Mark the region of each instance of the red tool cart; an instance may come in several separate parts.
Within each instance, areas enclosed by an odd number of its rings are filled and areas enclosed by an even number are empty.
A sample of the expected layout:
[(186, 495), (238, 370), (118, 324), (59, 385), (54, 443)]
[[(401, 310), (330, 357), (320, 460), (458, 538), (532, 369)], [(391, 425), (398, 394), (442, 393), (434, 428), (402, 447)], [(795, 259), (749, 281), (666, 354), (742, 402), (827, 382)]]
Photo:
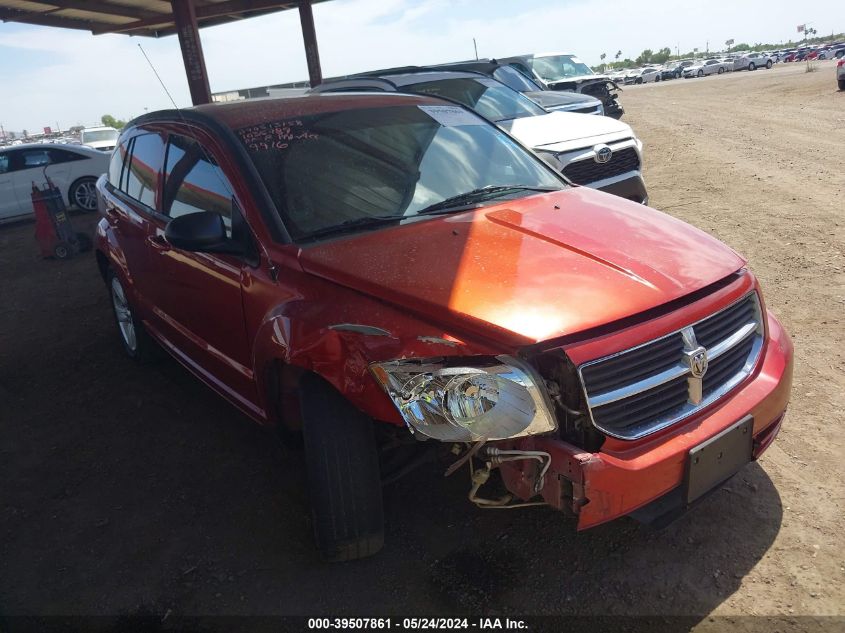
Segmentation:
[(54, 257), (60, 259), (67, 259), (79, 253), (90, 250), (92, 246), (91, 238), (86, 233), (74, 231), (60, 190), (54, 185), (50, 179), (46, 178), (47, 185), (40, 189), (33, 181), (32, 186), (32, 200), (36, 221), (36, 229), (35, 236), (40, 248), (43, 257)]

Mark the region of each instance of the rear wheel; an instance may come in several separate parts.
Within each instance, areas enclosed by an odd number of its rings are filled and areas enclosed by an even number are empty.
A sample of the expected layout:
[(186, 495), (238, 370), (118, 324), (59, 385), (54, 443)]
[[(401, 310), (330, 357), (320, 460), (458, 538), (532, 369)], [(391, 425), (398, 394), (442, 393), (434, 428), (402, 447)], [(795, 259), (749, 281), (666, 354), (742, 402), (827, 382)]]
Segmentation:
[(724, 67), (720, 67), (718, 70), (718, 74), (722, 75), (725, 71)]
[(92, 177), (84, 177), (74, 182), (69, 190), (69, 200), (71, 204), (76, 206), (80, 209), (89, 212), (97, 210), (96, 183), (96, 178)]
[(157, 350), (155, 342), (151, 339), (144, 329), (143, 325), (136, 316), (128, 299), (127, 294), (121, 282), (110, 268), (107, 274), (107, 282), (112, 301), (113, 311), (124, 351), (130, 358), (140, 363), (148, 362), (156, 357)]
[(58, 259), (67, 259), (72, 256), (73, 252), (72, 247), (66, 242), (59, 242), (53, 247), (53, 252), (54, 256)]
[(754, 71), (756, 68), (754, 62), (750, 62), (752, 63), (749, 63), (748, 70), (750, 71)]
[(845, 91), (845, 80), (841, 79), (839, 79), (838, 82), (838, 86), (840, 91)]
[(378, 455), (373, 421), (354, 407), (328, 383), (316, 375), (307, 374), (300, 380), (300, 399), (303, 422), (303, 433), (309, 493), (316, 542), (323, 559), (330, 562), (348, 561), (374, 555), (382, 548), (384, 540), (383, 507)]

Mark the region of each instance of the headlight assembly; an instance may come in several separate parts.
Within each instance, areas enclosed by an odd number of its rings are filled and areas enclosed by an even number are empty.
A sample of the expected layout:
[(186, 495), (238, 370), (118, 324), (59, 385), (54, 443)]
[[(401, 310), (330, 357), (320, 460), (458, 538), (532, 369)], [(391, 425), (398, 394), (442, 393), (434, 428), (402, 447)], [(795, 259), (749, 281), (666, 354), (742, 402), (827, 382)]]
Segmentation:
[(557, 427), (540, 387), (535, 381), (531, 370), (515, 358), (503, 356), (479, 362), (478, 359), (412, 359), (371, 364), (371, 371), (393, 401), (408, 426), (414, 431), (436, 440), (468, 442), (504, 439), (553, 431)]

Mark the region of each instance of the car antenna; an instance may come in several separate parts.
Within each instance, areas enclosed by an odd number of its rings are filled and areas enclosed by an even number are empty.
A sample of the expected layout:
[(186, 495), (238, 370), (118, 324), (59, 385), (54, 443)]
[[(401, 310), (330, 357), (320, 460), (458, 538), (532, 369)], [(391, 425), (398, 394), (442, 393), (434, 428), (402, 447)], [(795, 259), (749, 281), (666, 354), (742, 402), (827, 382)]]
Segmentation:
[[(181, 111), (153, 64), (140, 43), (137, 43), (139, 48), (150, 67), (183, 123), (188, 124)], [(227, 190), (232, 199), (233, 207), (236, 200), (235, 195), (228, 183), (221, 177), (217, 170), (213, 170), (223, 189)], [(208, 153), (206, 149), (202, 144), (197, 143), (203, 156), (209, 163), (216, 165), (215, 161)]]
[(176, 110), (180, 112), (181, 117), (181, 112), (175, 101), (155, 68), (153, 64), (142, 47), (141, 43), (137, 43), (138, 46), (143, 55), (156, 77), (165, 92)]

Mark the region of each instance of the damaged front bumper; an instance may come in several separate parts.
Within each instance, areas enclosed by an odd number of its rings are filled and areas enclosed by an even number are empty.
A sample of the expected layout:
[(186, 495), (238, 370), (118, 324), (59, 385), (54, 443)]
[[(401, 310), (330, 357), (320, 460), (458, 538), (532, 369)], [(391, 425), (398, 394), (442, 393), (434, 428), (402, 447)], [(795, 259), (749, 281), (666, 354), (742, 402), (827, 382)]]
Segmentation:
[[(768, 318), (768, 338), (756, 372), (742, 385), (695, 418), (638, 441), (608, 440), (598, 452), (587, 452), (558, 438), (547, 436), (528, 437), (509, 443), (504, 447), (521, 451), (541, 451), (551, 456), (550, 466), (544, 476), (539, 494), (548, 505), (577, 516), (579, 531), (640, 510), (648, 506), (653, 510), (676, 510), (689, 504), (685, 491), (690, 451), (717, 436), (750, 415), (752, 434), (751, 459), (757, 459), (771, 443), (779, 431), (789, 399), (792, 379), (793, 349), (791, 341), (779, 322), (769, 313)], [(538, 471), (535, 462), (522, 460), (504, 463), (499, 466), (505, 485), (514, 497), (526, 501), (536, 497)]]

